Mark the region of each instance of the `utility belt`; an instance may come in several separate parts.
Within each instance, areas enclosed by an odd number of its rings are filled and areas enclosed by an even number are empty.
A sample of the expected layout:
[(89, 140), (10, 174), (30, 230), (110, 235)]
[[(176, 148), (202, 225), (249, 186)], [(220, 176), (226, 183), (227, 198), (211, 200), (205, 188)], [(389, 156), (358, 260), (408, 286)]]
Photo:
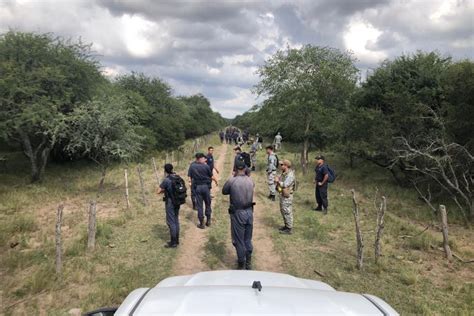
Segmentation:
[(228, 211), (230, 215), (232, 215), (240, 211), (244, 211), (250, 208), (252, 208), (252, 212), (253, 211), (253, 207), (257, 204), (254, 202), (250, 203), (250, 204), (243, 207), (239, 209), (236, 209), (232, 203), (229, 207)]
[(211, 181), (205, 180), (201, 181), (192, 181), (192, 184), (194, 187), (200, 185), (211, 185)]

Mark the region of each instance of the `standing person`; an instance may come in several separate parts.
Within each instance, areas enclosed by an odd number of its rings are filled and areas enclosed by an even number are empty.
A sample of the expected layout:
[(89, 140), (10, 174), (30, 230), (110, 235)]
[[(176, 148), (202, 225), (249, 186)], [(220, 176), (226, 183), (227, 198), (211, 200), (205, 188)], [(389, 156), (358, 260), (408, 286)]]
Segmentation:
[(276, 171), (278, 167), (278, 159), (274, 152), (274, 148), (271, 145), (266, 147), (266, 151), (268, 156), (267, 161), (267, 170), (266, 168), (269, 191), (269, 195), (268, 198), (273, 201), (275, 201), (276, 192), (276, 188), (275, 181)]
[(243, 161), (246, 165), (245, 172), (248, 175), (250, 175), (250, 170), (251, 162), (250, 155), (247, 153), (242, 151), (241, 147), (237, 145), (234, 149), (235, 155), (233, 169), (233, 174), (236, 175), (237, 171), (237, 165), (239, 161)]
[(202, 153), (198, 153), (195, 155), (196, 161), (189, 166), (188, 175), (190, 182), (190, 184), (195, 193), (195, 200), (198, 213), (199, 224), (196, 226), (201, 229), (205, 229), (204, 222), (204, 216), (203, 203), (205, 204), (206, 226), (211, 226), (211, 218), (212, 214), (211, 203), (211, 196), (210, 192), (212, 180), (217, 185), (217, 181), (208, 165), (206, 163), (206, 156)]
[(291, 162), (288, 160), (284, 160), (280, 163), (280, 167), (282, 171), (281, 177), (275, 177), (278, 186), (278, 190), (280, 194), (280, 209), (284, 222), (284, 226), (279, 229), (281, 234), (292, 234), (293, 224), (293, 212), (292, 208), (293, 198), (293, 193), (296, 181), (294, 172), (291, 166)]
[(263, 146), (262, 143), (263, 145), (263, 137), (261, 137), (257, 132), (256, 136), (256, 140), (258, 144), (258, 150), (262, 150)]
[(282, 135), (281, 137), (280, 132), (278, 132), (274, 139), (275, 151), (276, 151), (281, 149)]
[(183, 179), (173, 172), (173, 164), (165, 164), (164, 169), (166, 177), (162, 182), (158, 194), (165, 194), (164, 198), (166, 214), (166, 222), (169, 228), (170, 234), (170, 241), (164, 246), (167, 248), (176, 248), (179, 244), (179, 234), (180, 230), (179, 215), (180, 205), (185, 203), (186, 195), (186, 187)]
[(224, 131), (222, 129), (219, 133), (219, 135), (221, 143), (224, 143), (225, 135)]
[(229, 179), (224, 185), (222, 191), (223, 195), (230, 195), (230, 204), (229, 211), (231, 222), (231, 230), (232, 242), (236, 250), (237, 254), (238, 269), (242, 269), (251, 270), (252, 266), (252, 257), (253, 247), (252, 243), (253, 223), (253, 204), (254, 183), (250, 177), (245, 173), (246, 165), (241, 159), (237, 163), (237, 174)]
[(250, 151), (251, 165), (251, 171), (256, 171), (257, 159), (258, 143), (252, 139), (251, 138), (252, 143)]
[(325, 162), (325, 156), (320, 155), (315, 158), (316, 162), (315, 173), (315, 178), (314, 182), (315, 186), (315, 194), (317, 203), (317, 207), (313, 210), (318, 211), (322, 211), (326, 215), (328, 211), (328, 192), (329, 170), (327, 165)]
[(208, 149), (208, 153), (206, 157), (207, 160), (206, 161), (207, 164), (210, 168), (213, 173), (214, 169), (218, 175), (219, 174), (219, 170), (216, 168), (214, 163), (215, 161), (213, 156), (214, 148), (211, 146), (209, 146)]

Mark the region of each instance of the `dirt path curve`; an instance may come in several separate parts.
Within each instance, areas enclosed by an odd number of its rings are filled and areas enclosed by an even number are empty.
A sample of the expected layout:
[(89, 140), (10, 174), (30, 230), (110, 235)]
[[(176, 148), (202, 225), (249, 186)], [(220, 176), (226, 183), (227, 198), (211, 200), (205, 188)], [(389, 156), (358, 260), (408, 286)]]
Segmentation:
[[(208, 238), (208, 229), (201, 230), (196, 227), (197, 221), (197, 212), (186, 204), (182, 210), (181, 219), (182, 223), (186, 222), (186, 227), (184, 236), (181, 236), (180, 245), (177, 250), (178, 252), (177, 257), (174, 264), (173, 275), (183, 275), (197, 273), (197, 272), (209, 270), (209, 268), (203, 259), (205, 253), (204, 246)], [(218, 170), (222, 171), (227, 154), (227, 144), (223, 144), (215, 150), (214, 156), (217, 157), (215, 164)], [(212, 193), (215, 197), (218, 193), (219, 187), (213, 186)], [(217, 179), (220, 180), (220, 175), (217, 173)], [(216, 199), (213, 199), (213, 204), (215, 203)]]
[[(254, 229), (253, 234), (254, 258), (254, 269), (256, 270), (274, 272), (284, 272), (282, 264), (282, 259), (275, 249), (271, 235), (272, 233), (271, 228), (266, 225), (264, 218), (265, 216), (264, 212), (273, 211), (278, 211), (279, 203), (261, 199), (256, 200), (257, 203), (254, 210)], [(260, 181), (257, 185), (262, 185)], [(266, 182), (262, 183), (266, 186)], [(261, 177), (259, 174), (257, 177)]]

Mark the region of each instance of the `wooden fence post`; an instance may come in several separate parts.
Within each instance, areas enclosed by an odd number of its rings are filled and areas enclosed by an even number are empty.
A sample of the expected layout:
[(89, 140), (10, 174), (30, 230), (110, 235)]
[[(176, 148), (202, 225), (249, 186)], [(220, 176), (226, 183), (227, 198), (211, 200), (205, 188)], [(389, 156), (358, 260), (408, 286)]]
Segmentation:
[(88, 228), (88, 238), (87, 247), (90, 252), (95, 249), (96, 226), (96, 201), (91, 199), (89, 207)]
[(356, 199), (355, 191), (353, 188), (351, 191), (352, 195), (353, 205), (353, 212), (355, 223), (356, 234), (357, 246), (357, 267), (358, 269), (362, 269), (363, 263), (363, 247), (364, 249), (362, 234), (361, 234), (359, 218), (359, 205)]
[(386, 197), (382, 195), (382, 201), (379, 209), (377, 213), (377, 226), (376, 230), (375, 247), (375, 261), (377, 264), (379, 258), (381, 254), (381, 246), (380, 244), (384, 228), (384, 217), (386, 209)]
[(140, 184), (141, 188), (142, 200), (143, 205), (146, 206), (148, 205), (146, 197), (144, 181), (142, 173), (141, 167), (139, 164), (137, 167), (137, 171), (139, 176)]
[(62, 235), (61, 237), (62, 222), (64, 205), (62, 202), (58, 207), (56, 217), (55, 235), (56, 255), (55, 261), (56, 271), (57, 275), (62, 273)]
[(125, 185), (125, 194), (127, 209), (130, 209), (129, 193), (128, 180), (128, 169), (124, 169)]
[(156, 158), (152, 157), (152, 161), (154, 172), (158, 185), (160, 184), (160, 182), (157, 168), (155, 159)]
[(446, 257), (450, 262), (452, 259), (452, 253), (449, 245), (448, 238), (448, 227), (447, 218), (446, 207), (443, 205), (439, 205), (439, 209), (442, 225), (443, 242), (443, 246), (445, 253)]

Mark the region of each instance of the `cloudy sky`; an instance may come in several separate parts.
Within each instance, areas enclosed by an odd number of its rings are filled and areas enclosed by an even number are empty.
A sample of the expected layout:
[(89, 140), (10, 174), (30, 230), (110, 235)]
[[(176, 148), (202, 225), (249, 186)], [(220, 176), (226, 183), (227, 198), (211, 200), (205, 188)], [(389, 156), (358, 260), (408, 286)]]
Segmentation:
[(353, 51), (358, 59), (358, 67), (363, 70), (375, 67), (381, 60), (417, 50), (436, 50), (456, 58), (474, 58), (474, 0), (332, 0), (286, 1), (222, 1), (84, 0), (0, 0), (0, 33), (11, 29), (23, 31), (52, 32), (66, 37), (81, 38), (87, 42), (92, 42), (94, 50), (99, 54), (106, 74), (113, 76), (133, 70), (161, 77), (172, 86), (176, 95), (202, 93), (210, 99), (214, 109), (226, 117), (232, 117), (245, 111), (258, 102), (249, 90), (258, 80), (255, 71), (271, 54), (287, 45), (295, 47), (308, 43), (324, 46), (330, 46)]

